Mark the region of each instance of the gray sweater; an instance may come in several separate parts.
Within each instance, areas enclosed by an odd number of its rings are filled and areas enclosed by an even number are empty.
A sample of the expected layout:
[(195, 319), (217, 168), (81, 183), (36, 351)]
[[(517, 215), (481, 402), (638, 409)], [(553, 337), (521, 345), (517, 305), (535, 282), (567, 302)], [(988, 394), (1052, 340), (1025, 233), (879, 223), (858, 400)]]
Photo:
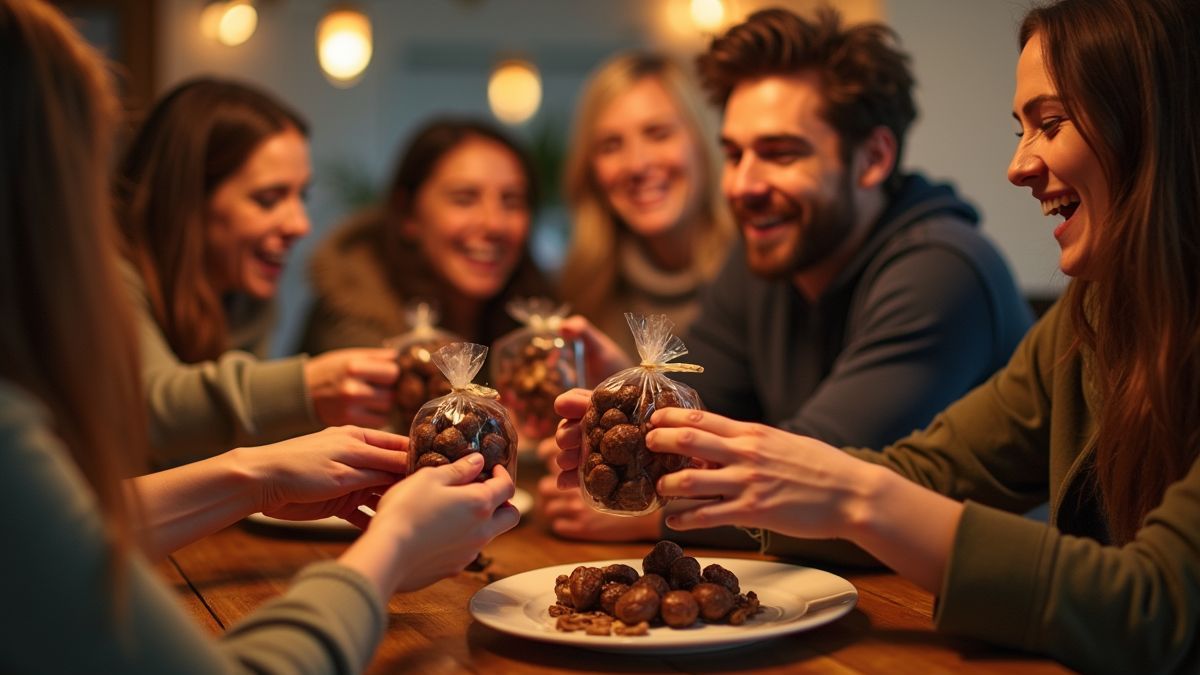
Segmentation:
[(316, 563), (302, 571), (287, 593), (260, 608), (215, 640), (196, 625), (145, 559), (135, 552), (124, 559), (121, 607), (115, 607), (108, 566), (111, 551), (92, 491), (58, 438), (50, 430), (42, 407), (22, 390), (0, 380), (0, 509), (9, 516), (4, 527), (5, 552), (0, 558), (0, 592), (6, 611), (0, 614), (0, 673), (360, 673), (369, 661), (386, 625), (384, 601), (365, 578), (347, 567), (331, 562)]

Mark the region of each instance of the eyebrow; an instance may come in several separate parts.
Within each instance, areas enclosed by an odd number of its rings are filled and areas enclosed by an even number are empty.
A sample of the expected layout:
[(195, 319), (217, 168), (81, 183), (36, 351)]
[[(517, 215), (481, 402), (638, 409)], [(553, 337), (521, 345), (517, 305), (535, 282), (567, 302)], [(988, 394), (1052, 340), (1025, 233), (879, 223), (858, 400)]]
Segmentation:
[[(754, 145), (764, 143), (801, 143), (811, 146), (812, 144), (808, 139), (803, 136), (794, 134), (773, 134), (754, 137), (749, 145)], [(740, 145), (725, 135), (719, 137), (719, 143), (726, 145)]]
[[(1038, 107), (1044, 104), (1054, 102), (1060, 102), (1060, 97), (1056, 95), (1047, 94), (1043, 94), (1034, 97), (1023, 104), (1021, 110), (1022, 114), (1027, 117), (1032, 117), (1033, 111)], [(1015, 110), (1012, 114), (1014, 119), (1020, 120)]]

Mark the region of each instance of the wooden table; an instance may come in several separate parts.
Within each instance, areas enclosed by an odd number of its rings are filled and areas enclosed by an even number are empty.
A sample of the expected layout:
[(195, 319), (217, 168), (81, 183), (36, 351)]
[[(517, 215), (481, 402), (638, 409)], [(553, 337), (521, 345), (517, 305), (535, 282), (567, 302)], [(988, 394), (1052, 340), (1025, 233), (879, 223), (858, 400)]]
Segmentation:
[[(931, 675), (938, 673), (1064, 673), (1069, 671), (1050, 660), (995, 648), (981, 642), (950, 637), (932, 630), (932, 595), (890, 572), (831, 569), (855, 584), (860, 594), (856, 608), (843, 618), (819, 628), (732, 650), (688, 656), (639, 656), (598, 652), (525, 640), (495, 631), (473, 621), (467, 609), (469, 598), (492, 579), (556, 564), (618, 558), (641, 558), (649, 548), (647, 544), (600, 544), (569, 542), (550, 536), (536, 517), (529, 517), (514, 530), (498, 538), (484, 551), (493, 561), (483, 572), (463, 573), (415, 593), (395, 595), (390, 601), (391, 623), (370, 667), (370, 673), (461, 673), (658, 672), (841, 673), (875, 673)], [(338, 556), (348, 542), (241, 525), (232, 527), (180, 550), (161, 566), (197, 619), (218, 633), (285, 589), (293, 575), (307, 563)], [(753, 553), (687, 547), (687, 552), (698, 557), (758, 557)]]

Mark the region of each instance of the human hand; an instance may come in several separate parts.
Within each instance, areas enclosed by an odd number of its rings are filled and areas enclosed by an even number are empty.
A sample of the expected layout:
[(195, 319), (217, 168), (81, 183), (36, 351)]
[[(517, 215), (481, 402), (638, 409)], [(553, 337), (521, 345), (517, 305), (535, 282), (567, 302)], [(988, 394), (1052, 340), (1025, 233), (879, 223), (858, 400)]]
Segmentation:
[(415, 590), (457, 573), (473, 561), (480, 550), (495, 537), (515, 526), (521, 518), (516, 508), (507, 501), (515, 494), (515, 486), (510, 475), (501, 464), (495, 467), (491, 478), (481, 482), (473, 482), (484, 466), (483, 456), (476, 451), (448, 465), (421, 469), (388, 490), (378, 502), (375, 517), (361, 539), (364, 548), (394, 545), (398, 547), (385, 588), (403, 592)]
[(394, 483), (406, 472), (408, 439), (402, 436), (369, 429), (346, 426), (333, 428), (269, 445), (235, 449), (228, 454), (241, 474), (250, 476), (257, 487), (255, 509), (273, 517), (288, 520), (313, 520), (335, 515), (346, 519), (364, 528), (367, 517), (356, 509), (361, 505), (372, 506), (375, 500), (372, 496)]
[(304, 371), (305, 385), (312, 400), (318, 419), (325, 425), (349, 424), (377, 428), (386, 425), (394, 402), (394, 386), (399, 374), (395, 350), (388, 348), (352, 348), (331, 351), (310, 358), (305, 364)]
[(577, 470), (580, 460), (582, 440), (580, 422), (590, 403), (592, 391), (576, 388), (563, 393), (555, 401), (555, 412), (561, 417), (555, 437), (555, 442), (559, 450), (555, 456), (558, 472), (558, 487), (565, 490), (579, 487)]
[(539, 514), (547, 521), (552, 532), (558, 536), (571, 539), (590, 541), (623, 541), (656, 540), (660, 538), (661, 514), (657, 513), (634, 517), (618, 516), (597, 511), (586, 504), (578, 488), (560, 489), (556, 475), (548, 475), (539, 480), (537, 492), (537, 506)]
[(560, 333), (563, 337), (579, 339), (583, 342), (585, 358), (586, 380), (589, 385), (594, 385), (618, 371), (636, 365), (634, 359), (623, 351), (611, 338), (580, 315), (572, 315), (561, 322)]
[(669, 408), (654, 412), (651, 419), (654, 428), (646, 437), (647, 448), (654, 452), (672, 452), (701, 459), (712, 469), (688, 468), (659, 478), (657, 489), (662, 496), (708, 499), (667, 518), (667, 524), (674, 529), (685, 530), (730, 525), (764, 528), (797, 537), (812, 538), (846, 537), (866, 497), (880, 482), (881, 473), (890, 474), (886, 469), (861, 461), (815, 439), (791, 434), (765, 425), (739, 422), (706, 411)]

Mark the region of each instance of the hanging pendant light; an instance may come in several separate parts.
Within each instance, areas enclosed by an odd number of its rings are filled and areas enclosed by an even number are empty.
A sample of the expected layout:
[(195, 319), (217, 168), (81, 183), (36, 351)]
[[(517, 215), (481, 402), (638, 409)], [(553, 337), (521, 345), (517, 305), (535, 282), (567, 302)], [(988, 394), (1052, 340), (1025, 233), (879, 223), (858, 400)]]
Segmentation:
[(316, 35), (316, 45), (319, 64), (326, 77), (336, 86), (347, 87), (357, 83), (370, 61), (373, 49), (371, 24), (369, 18), (361, 11), (352, 5), (338, 4), (318, 24)]
[(496, 118), (507, 124), (513, 125), (525, 122), (535, 114), (540, 106), (542, 95), (541, 79), (537, 69), (532, 63), (522, 60), (506, 60), (497, 65), (490, 76), (487, 91), (489, 105)]
[(227, 46), (237, 46), (247, 41), (256, 30), (258, 17), (254, 5), (247, 0), (218, 0), (205, 5), (201, 15), (201, 31), (204, 36)]

